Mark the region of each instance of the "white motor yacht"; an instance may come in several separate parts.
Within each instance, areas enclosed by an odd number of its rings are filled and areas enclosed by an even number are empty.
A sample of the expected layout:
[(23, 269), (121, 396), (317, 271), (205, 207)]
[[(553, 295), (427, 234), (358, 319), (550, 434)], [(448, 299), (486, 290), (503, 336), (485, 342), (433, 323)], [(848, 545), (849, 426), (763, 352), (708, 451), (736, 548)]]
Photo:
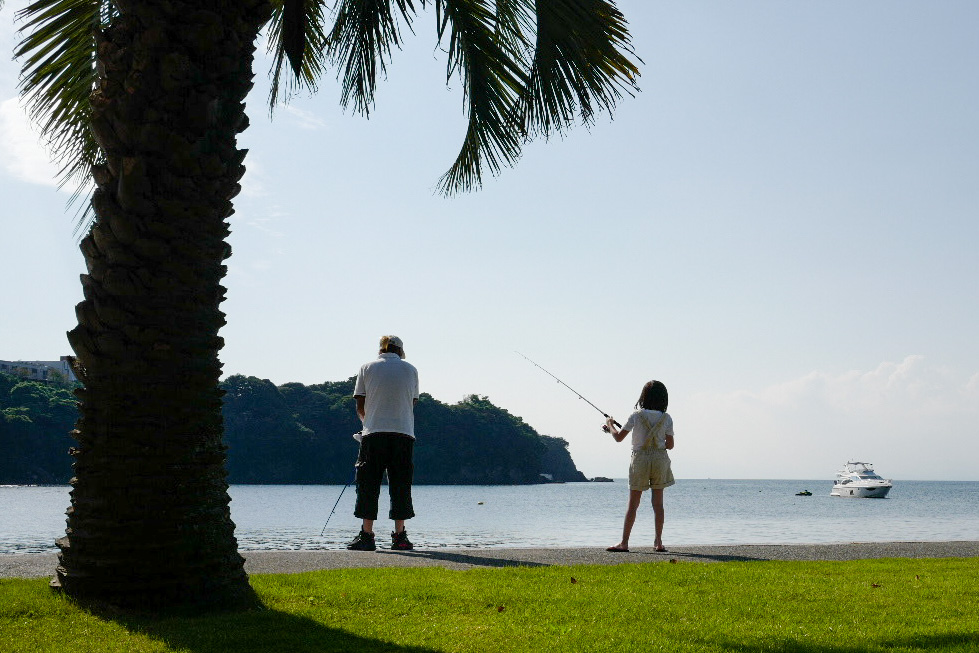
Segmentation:
[(892, 481), (881, 477), (874, 470), (872, 464), (861, 462), (847, 462), (842, 470), (838, 471), (830, 496), (861, 498), (885, 498), (892, 487)]

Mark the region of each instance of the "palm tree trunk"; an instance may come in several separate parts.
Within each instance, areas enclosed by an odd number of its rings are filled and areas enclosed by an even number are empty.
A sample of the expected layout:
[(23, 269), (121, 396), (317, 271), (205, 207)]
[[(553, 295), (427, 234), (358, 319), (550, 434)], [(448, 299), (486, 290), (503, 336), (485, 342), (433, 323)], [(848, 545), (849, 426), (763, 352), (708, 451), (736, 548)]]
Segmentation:
[(92, 96), (92, 126), (107, 159), (93, 170), (95, 223), (81, 245), (89, 272), (81, 277), (85, 299), (76, 308), (79, 325), (68, 334), (84, 389), (79, 390), (80, 414), (66, 536), (58, 540), (60, 562), (54, 584), (71, 596), (130, 606), (154, 607), (204, 603), (227, 605), (251, 598), (230, 515), (219, 386), (223, 288), (231, 199), (238, 193), (245, 151), (236, 149), (236, 135), (247, 126), (243, 100), (251, 86), (254, 43), (271, 10), (267, 0), (114, 1), (121, 14), (98, 38), (99, 84)]

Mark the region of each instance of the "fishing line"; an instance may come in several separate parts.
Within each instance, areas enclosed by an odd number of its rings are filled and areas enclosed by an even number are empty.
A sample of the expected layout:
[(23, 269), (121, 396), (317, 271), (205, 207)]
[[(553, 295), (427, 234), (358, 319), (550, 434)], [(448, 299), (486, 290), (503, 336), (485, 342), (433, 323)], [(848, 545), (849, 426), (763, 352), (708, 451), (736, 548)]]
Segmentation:
[[(518, 354), (556, 380), (560, 384), (564, 386), (599, 412), (608, 419), (611, 419), (611, 416), (604, 412), (593, 403), (569, 386), (560, 379), (525, 355), (518, 351), (514, 352)], [(613, 420), (613, 424), (617, 427), (621, 428), (621, 424)]]

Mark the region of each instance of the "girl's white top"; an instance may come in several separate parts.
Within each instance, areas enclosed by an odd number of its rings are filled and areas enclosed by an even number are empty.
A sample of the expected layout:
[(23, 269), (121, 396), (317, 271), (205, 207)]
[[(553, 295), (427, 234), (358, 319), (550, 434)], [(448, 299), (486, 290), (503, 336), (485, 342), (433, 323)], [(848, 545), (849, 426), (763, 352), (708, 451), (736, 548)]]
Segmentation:
[[(655, 432), (659, 431), (659, 437), (646, 448), (647, 451), (657, 449), (665, 450), (665, 435), (674, 435), (672, 418), (669, 414), (654, 410), (640, 409), (632, 413), (622, 428), (629, 431), (632, 436), (632, 451), (639, 451), (643, 449), (651, 434), (650, 430), (647, 425)], [(664, 429), (657, 428), (661, 419), (667, 420)], [(646, 416), (645, 421), (640, 416)]]

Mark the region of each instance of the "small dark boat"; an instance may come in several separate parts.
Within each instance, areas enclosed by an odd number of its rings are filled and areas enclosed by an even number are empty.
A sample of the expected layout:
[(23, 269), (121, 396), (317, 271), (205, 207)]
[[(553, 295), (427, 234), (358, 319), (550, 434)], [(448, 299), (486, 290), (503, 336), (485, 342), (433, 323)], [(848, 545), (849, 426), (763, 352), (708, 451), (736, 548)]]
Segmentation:
[(803, 491), (798, 492), (797, 491), (796, 496), (811, 496), (812, 492), (807, 490), (803, 490)]

